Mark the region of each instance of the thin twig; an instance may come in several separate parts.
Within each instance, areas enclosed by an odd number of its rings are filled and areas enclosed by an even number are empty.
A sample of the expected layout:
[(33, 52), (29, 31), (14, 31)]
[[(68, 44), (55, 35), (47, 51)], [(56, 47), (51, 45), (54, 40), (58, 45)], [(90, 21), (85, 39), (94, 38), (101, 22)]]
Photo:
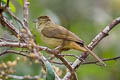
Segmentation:
[[(109, 58), (105, 59), (101, 59), (104, 61), (109, 61), (116, 60), (120, 59), (120, 56), (116, 56), (118, 57)], [(81, 64), (95, 64), (99, 62), (100, 61), (93, 61), (89, 62), (84, 62)]]
[(24, 16), (24, 26), (23, 27), (27, 32), (30, 37), (32, 37), (32, 33), (30, 31), (28, 27), (28, 8), (30, 3), (26, 0), (23, 0), (23, 6), (24, 14), (23, 12)]
[(74, 57), (78, 59), (79, 59), (79, 57), (75, 55), (71, 54), (57, 54), (64, 57), (65, 56), (69, 56)]
[[(120, 56), (115, 57), (111, 58), (102, 59), (104, 62), (109, 61), (117, 60), (120, 59)], [(90, 61), (88, 62), (83, 62), (82, 65), (89, 64), (95, 64), (99, 62), (100, 61)], [(52, 61), (49, 62), (56, 64), (63, 65), (64, 65), (62, 62)], [(74, 63), (70, 62), (72, 66), (72, 64)]]
[(27, 44), (26, 43), (14, 42), (10, 42), (2, 41), (4, 42), (0, 42), (0, 47), (16, 47), (23, 48), (27, 48)]
[(1, 16), (0, 19), (0, 23), (9, 30), (17, 37), (19, 33), (18, 29), (15, 28), (13, 24), (11, 24), (11, 22), (6, 19), (6, 18)]
[(0, 56), (2, 56), (6, 54), (12, 53), (13, 54), (21, 55), (27, 57), (27, 58), (31, 58), (31, 57), (20, 51), (10, 50), (6, 50), (2, 52), (1, 51)]
[(4, 38), (0, 38), (0, 41), (12, 42), (17, 42), (19, 41), (8, 39)]
[(1, 0), (0, 1), (0, 8), (1, 6)]
[(23, 6), (24, 14), (24, 23), (27, 28), (28, 26), (28, 10), (29, 2), (27, 0), (23, 0), (23, 4), (24, 8)]
[(24, 21), (22, 21), (9, 10), (9, 8), (6, 9), (11, 16), (17, 21), (22, 25), (20, 26), (25, 26), (23, 22)]
[(81, 57), (71, 54), (57, 54), (64, 57), (65, 56), (70, 56), (80, 60), (80, 61), (84, 62), (84, 61)]
[(11, 1), (7, 0), (7, 3), (5, 7), (7, 7), (5, 8), (9, 7), (9, 2)]

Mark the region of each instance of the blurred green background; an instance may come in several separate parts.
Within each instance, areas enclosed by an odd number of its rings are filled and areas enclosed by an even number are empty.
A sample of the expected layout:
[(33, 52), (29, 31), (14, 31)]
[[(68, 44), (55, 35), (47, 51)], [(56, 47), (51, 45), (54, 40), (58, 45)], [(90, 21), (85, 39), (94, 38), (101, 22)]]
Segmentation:
[[(37, 43), (44, 46), (44, 45), (40, 40), (39, 35), (37, 31), (33, 22), (32, 21), (38, 17), (43, 15), (47, 15), (57, 24), (59, 24), (65, 27), (76, 34), (83, 40), (84, 40), (86, 45), (89, 44), (92, 39), (108, 24), (112, 22), (112, 20), (120, 16), (120, 0), (30, 0), (29, 13), (29, 25), (32, 32), (33, 33)], [(107, 66), (106, 67), (102, 67), (94, 64), (85, 65), (81, 65), (77, 70), (78, 80), (120, 80), (120, 69), (119, 71), (120, 65), (120, 60), (116, 60), (118, 61), (110, 61), (106, 62)], [(120, 28), (119, 30), (120, 25), (116, 25), (118, 26), (112, 30), (107, 37), (103, 40), (94, 48), (94, 52), (101, 58), (110, 58), (118, 56), (120, 56), (120, 47), (119, 43), (120, 39), (119, 34), (120, 36)], [(15, 74), (20, 75), (28, 75), (28, 74), (33, 76), (34, 75), (41, 74), (41, 70), (40, 65), (36, 64), (29, 65), (29, 63), (32, 61), (28, 60), (27, 62), (23, 62), (22, 60), (16, 65), (15, 69), (17, 73)], [(15, 0), (11, 0), (15, 7), (15, 15), (17, 15), (22, 21), (23, 19), (23, 8), (21, 3), (20, 5), (19, 1), (22, 3), (22, 0)], [(0, 58), (0, 60), (8, 61), (9, 60), (13, 60), (18, 56), (13, 54), (11, 55), (7, 55), (3, 57)], [(12, 38), (10, 37), (9, 36), (7, 30), (1, 29), (1, 36), (3, 37)], [(69, 50), (71, 51), (64, 52), (64, 54), (73, 54), (78, 55), (81, 53), (80, 52), (73, 50)], [(58, 66), (62, 71), (63, 75), (60, 76), (62, 77), (65, 73), (65, 67), (60, 65), (55, 65)], [(88, 55), (87, 61), (92, 61), (96, 60), (92, 57)], [(69, 57), (65, 57), (70, 61), (74, 61), (76, 59)], [(43, 55), (48, 56), (44, 51), (43, 54)], [(21, 26), (19, 25), (15, 25), (19, 28)], [(10, 79), (13, 80), (17, 80), (15, 79)], [(3, 50), (3, 49), (4, 48), (0, 49)]]

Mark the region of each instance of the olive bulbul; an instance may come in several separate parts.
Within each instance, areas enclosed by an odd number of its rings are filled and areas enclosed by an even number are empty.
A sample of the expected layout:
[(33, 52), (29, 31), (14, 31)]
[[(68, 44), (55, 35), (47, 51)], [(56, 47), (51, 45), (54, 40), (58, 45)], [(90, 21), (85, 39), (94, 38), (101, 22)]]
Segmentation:
[(41, 40), (49, 46), (54, 47), (54, 48), (59, 47), (58, 50), (61, 51), (59, 52), (68, 50), (73, 49), (78, 50), (83, 52), (87, 52), (89, 53), (94, 57), (101, 63), (105, 66), (106, 65), (97, 55), (84, 45), (84, 41), (82, 40), (76, 35), (72, 32), (63, 27), (56, 24), (47, 16), (41, 16), (39, 17), (34, 21), (36, 25), (36, 27), (38, 30), (39, 31)]

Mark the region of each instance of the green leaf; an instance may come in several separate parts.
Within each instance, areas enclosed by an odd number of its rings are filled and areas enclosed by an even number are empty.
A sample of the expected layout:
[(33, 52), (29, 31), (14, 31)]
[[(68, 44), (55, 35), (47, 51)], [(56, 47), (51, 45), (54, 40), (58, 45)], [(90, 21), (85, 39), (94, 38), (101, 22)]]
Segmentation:
[(9, 5), (11, 11), (13, 12), (17, 11), (15, 9), (15, 7), (12, 3), (11, 1)]
[(46, 71), (46, 80), (55, 80), (55, 76), (54, 71), (51, 65), (47, 59), (43, 56), (42, 59), (43, 57), (43, 61), (45, 65)]
[(23, 6), (23, 0), (15, 0), (22, 6)]
[[(9, 2), (9, 7), (12, 12), (15, 12), (15, 6), (11, 3), (13, 2)], [(1, 1), (3, 6), (5, 6), (7, 2), (7, 0), (3, 0)]]

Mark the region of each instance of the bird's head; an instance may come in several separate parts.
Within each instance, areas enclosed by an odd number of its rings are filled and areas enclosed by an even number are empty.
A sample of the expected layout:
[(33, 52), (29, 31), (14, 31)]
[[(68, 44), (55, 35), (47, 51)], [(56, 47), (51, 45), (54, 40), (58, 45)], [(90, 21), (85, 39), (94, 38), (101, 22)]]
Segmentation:
[(47, 16), (42, 16), (38, 17), (35, 21), (34, 19), (34, 23), (36, 23), (40, 24), (45, 23), (49, 21), (51, 21), (51, 19)]
[(52, 22), (50, 18), (47, 16), (41, 16), (37, 18), (37, 19), (33, 21), (36, 25), (37, 30), (38, 29), (44, 27), (43, 25), (44, 25), (49, 22)]

